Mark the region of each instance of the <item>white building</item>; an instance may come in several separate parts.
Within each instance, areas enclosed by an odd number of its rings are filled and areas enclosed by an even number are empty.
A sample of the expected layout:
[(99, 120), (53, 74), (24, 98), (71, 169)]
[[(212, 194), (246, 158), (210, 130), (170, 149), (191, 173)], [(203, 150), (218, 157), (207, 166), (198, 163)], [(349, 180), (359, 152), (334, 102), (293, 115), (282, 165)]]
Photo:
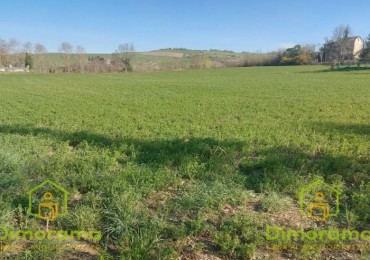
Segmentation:
[(350, 42), (349, 44), (353, 49), (353, 55), (354, 59), (359, 59), (362, 49), (363, 51), (364, 44), (363, 39), (359, 36), (355, 36), (357, 37), (351, 37), (349, 38)]
[[(344, 53), (342, 54), (344, 60), (357, 60), (359, 59), (364, 46), (364, 42), (362, 38), (359, 36), (355, 36), (353, 37), (349, 37), (346, 44)], [(322, 53), (323, 61), (328, 62), (332, 62), (335, 58), (335, 52), (336, 46), (335, 42), (331, 41), (331, 42), (326, 43), (322, 49), (321, 48)]]

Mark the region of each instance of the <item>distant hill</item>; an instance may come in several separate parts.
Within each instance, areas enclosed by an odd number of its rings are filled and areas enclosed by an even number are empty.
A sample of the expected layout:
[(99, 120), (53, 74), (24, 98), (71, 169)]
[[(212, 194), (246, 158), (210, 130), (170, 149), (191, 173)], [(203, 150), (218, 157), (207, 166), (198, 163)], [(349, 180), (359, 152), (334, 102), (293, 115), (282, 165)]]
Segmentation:
[[(261, 56), (265, 54), (245, 53), (241, 53), (225, 50), (190, 50), (182, 48), (169, 48), (143, 52), (136, 52), (133, 58), (132, 63), (135, 71), (149, 71), (172, 70), (179, 70), (195, 68), (222, 67), (234, 66), (241, 63), (244, 60), (251, 57)], [(65, 60), (62, 53), (47, 53), (42, 56), (43, 67), (47, 70), (50, 68), (57, 68), (65, 65)], [(85, 63), (89, 62), (89, 58), (101, 57), (107, 60), (112, 59), (112, 54), (108, 53), (87, 53), (83, 55)], [(71, 64), (77, 64), (79, 59), (79, 54), (71, 54), (70, 59)], [(38, 70), (41, 61), (34, 55), (34, 70)]]
[[(229, 51), (207, 50), (168, 49), (157, 50), (144, 52), (136, 52), (132, 61), (135, 71), (175, 70), (186, 69), (199, 66), (216, 67), (225, 67), (228, 63), (240, 61), (243, 57), (244, 54), (240, 53), (236, 53)], [(62, 53), (48, 53), (43, 55), (43, 63), (45, 68), (57, 68), (65, 65), (65, 60)], [(85, 61), (83, 62), (88, 62), (89, 58), (100, 57), (108, 60), (112, 58), (112, 54), (102, 53), (84, 53)], [(71, 63), (78, 63), (79, 58), (78, 54), (71, 54), (70, 59)], [(39, 66), (39, 61), (34, 55), (34, 70), (37, 70)]]

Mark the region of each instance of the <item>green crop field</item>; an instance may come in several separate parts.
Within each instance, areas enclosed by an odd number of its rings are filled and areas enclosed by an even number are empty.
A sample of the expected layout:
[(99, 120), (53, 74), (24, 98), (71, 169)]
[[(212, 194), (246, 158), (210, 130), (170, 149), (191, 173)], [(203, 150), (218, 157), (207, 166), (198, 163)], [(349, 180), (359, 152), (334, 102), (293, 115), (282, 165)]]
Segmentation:
[[(70, 248), (50, 250), (58, 242), (54, 240), (34, 242), (0, 240), (0, 258), (11, 259), (114, 259), (249, 259), (276, 259), (287, 256), (305, 259), (309, 256), (318, 259), (326, 254), (326, 250), (273, 251), (269, 249), (265, 234), (266, 224), (309, 229), (315, 229), (322, 224), (300, 215), (298, 192), (310, 182), (320, 178), (341, 192), (340, 213), (326, 222), (327, 226), (361, 230), (370, 229), (370, 70), (328, 71), (322, 66), (301, 66), (297, 67), (275, 67), (212, 69), (193, 71), (109, 74), (0, 74), (0, 228), (0, 238), (4, 237), (4, 227), (26, 230), (46, 229), (45, 221), (27, 215), (28, 191), (46, 180), (53, 181), (68, 191), (68, 214), (48, 223), (48, 230), (97, 230), (103, 232), (101, 241), (69, 241)], [(365, 257), (369, 254), (365, 250), (347, 253), (352, 257)], [(37, 250), (35, 245), (49, 245), (49, 250)], [(2, 249), (10, 245), (18, 244), (18, 248)], [(332, 251), (331, 255), (342, 255), (340, 251)]]

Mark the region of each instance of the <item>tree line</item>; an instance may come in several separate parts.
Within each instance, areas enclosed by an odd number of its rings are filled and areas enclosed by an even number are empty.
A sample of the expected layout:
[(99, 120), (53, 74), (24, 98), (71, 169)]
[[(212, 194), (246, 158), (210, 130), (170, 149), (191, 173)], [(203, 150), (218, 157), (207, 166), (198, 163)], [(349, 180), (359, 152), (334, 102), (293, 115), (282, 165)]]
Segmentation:
[(326, 39), (324, 45), (316, 52), (316, 46), (312, 44), (306, 44), (304, 45), (298, 44), (293, 47), (264, 54), (245, 55), (244, 59), (239, 64), (239, 66), (267, 66), (271, 65), (275, 66), (282, 65), (298, 65), (319, 64), (326, 63), (331, 64), (332, 68), (336, 67), (340, 67), (340, 65), (355, 63), (359, 66), (363, 63), (367, 66), (370, 61), (370, 35), (365, 39), (363, 47), (356, 53), (353, 52), (353, 46), (351, 46), (352, 28), (348, 25), (340, 25), (335, 28), (331, 37)]
[(350, 64), (355, 61), (359, 67), (363, 62), (367, 65), (370, 60), (370, 35), (365, 39), (363, 41), (363, 47), (357, 50), (354, 48), (357, 38), (353, 37), (352, 28), (348, 25), (340, 25), (335, 28), (331, 38), (326, 40), (325, 44), (320, 50), (320, 54), (322, 58), (325, 62), (330, 62), (332, 67), (336, 66), (339, 67), (339, 66), (347, 63)]
[(107, 58), (88, 57), (86, 53), (86, 49), (80, 45), (74, 46), (68, 42), (62, 42), (58, 49), (63, 59), (63, 65), (51, 65), (47, 63), (46, 55), (48, 52), (47, 48), (41, 43), (32, 44), (31, 42), (22, 43), (16, 39), (7, 40), (0, 38), (0, 65), (7, 67), (11, 66), (18, 67), (26, 67), (41, 72), (63, 72), (67, 73), (74, 72), (118, 72), (131, 71), (133, 70), (132, 61), (135, 53), (135, 49), (133, 43), (128, 43), (120, 44), (111, 56)]
[[(122, 72), (126, 71), (130, 72), (133, 70), (132, 61), (135, 53), (135, 49), (133, 43), (128, 43), (120, 44), (110, 58), (106, 58), (97, 56), (93, 57), (87, 57), (85, 47), (78, 45), (74, 50), (72, 45), (67, 42), (62, 42), (59, 48), (59, 52), (63, 54), (64, 62), (65, 66), (57, 68), (51, 68), (49, 72), (83, 72)], [(71, 58), (72, 53), (77, 55), (77, 61), (73, 62)]]
[[(118, 72), (133, 71), (133, 66), (132, 62), (135, 54), (135, 49), (133, 43), (126, 43), (120, 44), (110, 56), (104, 55), (104, 57), (96, 56), (89, 57), (84, 47), (80, 45), (74, 46), (68, 42), (62, 42), (58, 49), (63, 60), (62, 65), (50, 64), (50, 57), (46, 57), (48, 50), (43, 44), (39, 43), (32, 44), (31, 42), (22, 43), (16, 39), (5, 40), (0, 38), (0, 66), (28, 67), (36, 71), (43, 72), (61, 72), (65, 73), (76, 72), (84, 73), (85, 72)], [(298, 44), (293, 47), (272, 52), (266, 53), (245, 53), (240, 60), (218, 62), (210, 59), (205, 52), (197, 54), (189, 55), (191, 59), (189, 69), (197, 69), (221, 66), (231, 67), (236, 66), (265, 66), (288, 65), (303, 65), (319, 63), (327, 63), (331, 64), (332, 68), (337, 67), (346, 63), (350, 64), (354, 62), (359, 66), (363, 63), (368, 65), (370, 61), (370, 35), (365, 39), (363, 48), (357, 54), (352, 52), (349, 42), (352, 36), (352, 30), (350, 26), (339, 25), (335, 28), (331, 37), (327, 39), (321, 48), (317, 52), (315, 44)], [(183, 68), (183, 64), (177, 62), (172, 64), (168, 70), (175, 70)], [(173, 50), (186, 50), (183, 48), (176, 48)]]
[(43, 57), (46, 52), (47, 54), (47, 49), (41, 43), (37, 43), (34, 45), (30, 42), (22, 43), (16, 39), (5, 40), (0, 38), (0, 64), (6, 67), (10, 65), (20, 67), (29, 66), (32, 70), (34, 60), (38, 60), (37, 61), (39, 65), (39, 70), (43, 72)]

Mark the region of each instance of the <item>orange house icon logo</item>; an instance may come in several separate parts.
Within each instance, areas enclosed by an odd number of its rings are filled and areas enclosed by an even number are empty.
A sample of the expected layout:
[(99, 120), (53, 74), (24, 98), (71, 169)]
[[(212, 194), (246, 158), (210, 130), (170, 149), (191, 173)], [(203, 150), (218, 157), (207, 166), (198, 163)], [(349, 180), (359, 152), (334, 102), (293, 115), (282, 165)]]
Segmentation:
[(334, 188), (321, 180), (317, 180), (301, 190), (299, 194), (299, 199), (301, 211), (302, 215), (303, 215), (318, 221), (326, 221), (330, 217), (338, 215), (339, 211), (339, 191)]
[(27, 214), (38, 218), (44, 220), (49, 221), (53, 221), (59, 216), (63, 216), (67, 214), (67, 206), (68, 192), (63, 188), (53, 182), (48, 180), (35, 187), (28, 192), (28, 209)]

